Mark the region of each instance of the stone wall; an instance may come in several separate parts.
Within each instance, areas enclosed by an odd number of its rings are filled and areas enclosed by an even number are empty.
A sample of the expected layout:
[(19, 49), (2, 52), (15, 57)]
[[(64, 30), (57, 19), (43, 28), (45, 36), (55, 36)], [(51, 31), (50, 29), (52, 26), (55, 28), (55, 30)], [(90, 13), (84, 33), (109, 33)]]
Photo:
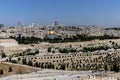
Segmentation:
[(31, 46), (29, 45), (19, 45), (16, 40), (12, 39), (0, 39), (0, 53), (4, 52), (5, 53), (8, 55), (15, 54), (15, 53), (19, 53), (29, 48), (31, 48)]

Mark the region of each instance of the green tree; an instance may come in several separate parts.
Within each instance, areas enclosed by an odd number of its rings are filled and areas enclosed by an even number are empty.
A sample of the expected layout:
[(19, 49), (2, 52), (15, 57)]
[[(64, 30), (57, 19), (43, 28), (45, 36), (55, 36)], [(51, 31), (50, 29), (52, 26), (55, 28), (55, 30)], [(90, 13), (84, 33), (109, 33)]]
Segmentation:
[(5, 52), (4, 54), (3, 52), (1, 55), (2, 58), (5, 58), (6, 56)]
[(60, 69), (65, 70), (66, 66), (65, 68), (65, 64), (61, 64)]
[(37, 50), (36, 49), (35, 54), (38, 54), (39, 52), (39, 50)]
[(27, 58), (23, 58), (22, 60), (22, 64), (27, 64), (26, 59)]
[(37, 61), (35, 64), (35, 67), (40, 67), (40, 65)]
[(33, 66), (33, 64), (31, 60), (29, 60), (28, 64), (29, 66)]
[(115, 72), (119, 72), (119, 66), (115, 63), (113, 66), (113, 71)]
[(107, 72), (108, 68), (107, 64), (105, 64), (104, 68)]
[(3, 69), (0, 69), (0, 75), (3, 75), (4, 73)]
[(12, 72), (12, 67), (10, 65), (8, 72)]
[(49, 47), (48, 50), (48, 52), (51, 52), (51, 49), (53, 48)]

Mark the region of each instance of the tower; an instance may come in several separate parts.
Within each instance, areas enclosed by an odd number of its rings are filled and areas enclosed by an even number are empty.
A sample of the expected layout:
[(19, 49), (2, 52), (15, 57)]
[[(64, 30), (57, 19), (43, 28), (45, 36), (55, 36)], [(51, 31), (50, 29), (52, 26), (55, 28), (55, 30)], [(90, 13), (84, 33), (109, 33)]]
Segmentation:
[(3, 28), (4, 28), (4, 24), (0, 24), (0, 29)]
[(57, 27), (58, 27), (58, 21), (54, 21), (54, 26)]
[(54, 27), (58, 27), (58, 21), (54, 21), (53, 26)]
[(22, 25), (20, 21), (18, 21), (17, 24), (19, 26), (21, 26)]

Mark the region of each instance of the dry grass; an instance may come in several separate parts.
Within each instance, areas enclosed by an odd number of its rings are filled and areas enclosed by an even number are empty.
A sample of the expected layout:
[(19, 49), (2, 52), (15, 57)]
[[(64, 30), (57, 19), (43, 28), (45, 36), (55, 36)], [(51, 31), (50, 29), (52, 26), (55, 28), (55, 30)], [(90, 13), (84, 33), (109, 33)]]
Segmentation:
[[(4, 72), (3, 75), (0, 76), (6, 76), (16, 74), (21, 74), (30, 72), (34, 72), (38, 70), (38, 69), (32, 67), (20, 65), (13, 64), (7, 63), (2, 62), (2, 64), (0, 61), (0, 70), (1, 68)], [(10, 73), (9, 71), (9, 67), (12, 67), (12, 71)]]

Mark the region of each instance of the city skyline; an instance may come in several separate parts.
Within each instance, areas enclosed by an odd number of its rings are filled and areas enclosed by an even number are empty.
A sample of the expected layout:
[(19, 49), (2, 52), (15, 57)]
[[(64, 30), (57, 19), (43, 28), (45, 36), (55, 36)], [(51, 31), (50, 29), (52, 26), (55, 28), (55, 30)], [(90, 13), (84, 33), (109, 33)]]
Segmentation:
[(59, 21), (61, 25), (62, 24), (67, 24), (78, 25), (82, 24), (93, 25), (107, 25), (111, 26), (112, 25), (116, 25), (120, 26), (119, 20), (120, 22), (120, 15), (119, 17), (120, 12), (119, 7), (120, 7), (119, 5), (120, 1), (118, 0), (112, 1), (114, 0), (99, 0), (101, 1), (95, 0), (59, 0), (51, 0), (53, 1), (47, 0), (11, 0), (13, 1), (7, 0), (0, 0), (1, 3), (0, 8), (1, 12), (0, 19), (0, 23), (8, 25), (15, 25), (19, 21), (24, 24), (29, 24), (33, 22), (37, 24), (50, 24), (55, 20)]

